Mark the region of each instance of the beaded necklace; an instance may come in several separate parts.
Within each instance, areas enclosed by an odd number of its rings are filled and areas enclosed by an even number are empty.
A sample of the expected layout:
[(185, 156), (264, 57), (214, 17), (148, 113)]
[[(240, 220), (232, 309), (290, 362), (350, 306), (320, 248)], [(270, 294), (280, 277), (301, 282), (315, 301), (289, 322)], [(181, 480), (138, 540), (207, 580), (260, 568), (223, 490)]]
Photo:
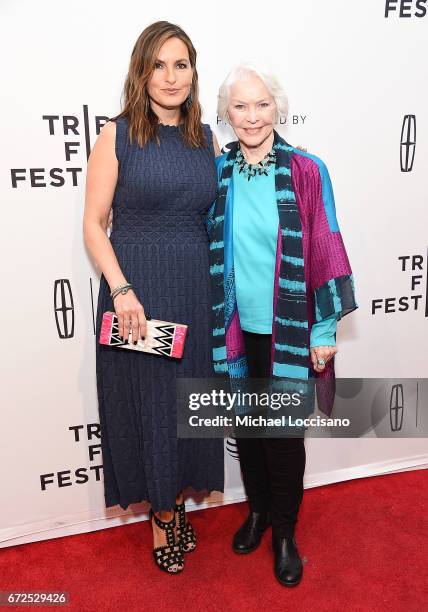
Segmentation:
[(269, 166), (276, 163), (276, 156), (275, 152), (273, 148), (265, 155), (263, 159), (255, 164), (249, 164), (246, 160), (239, 145), (236, 155), (235, 163), (239, 169), (239, 173), (243, 173), (247, 175), (248, 182), (253, 176), (259, 175), (268, 175)]

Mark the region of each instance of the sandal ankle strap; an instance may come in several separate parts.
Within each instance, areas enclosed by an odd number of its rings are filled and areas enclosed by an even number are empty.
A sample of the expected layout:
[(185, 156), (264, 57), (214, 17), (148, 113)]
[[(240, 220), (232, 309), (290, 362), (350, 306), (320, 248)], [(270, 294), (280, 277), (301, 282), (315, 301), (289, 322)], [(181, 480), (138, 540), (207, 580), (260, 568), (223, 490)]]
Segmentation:
[(175, 515), (173, 514), (172, 520), (168, 521), (164, 521), (160, 520), (152, 510), (150, 510), (150, 519), (153, 518), (157, 526), (165, 531), (175, 527)]

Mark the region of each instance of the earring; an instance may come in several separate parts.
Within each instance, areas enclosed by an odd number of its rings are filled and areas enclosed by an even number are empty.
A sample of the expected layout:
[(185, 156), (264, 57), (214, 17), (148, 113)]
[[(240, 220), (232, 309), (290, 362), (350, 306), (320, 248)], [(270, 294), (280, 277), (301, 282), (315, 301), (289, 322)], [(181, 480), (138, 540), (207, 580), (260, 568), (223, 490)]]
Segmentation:
[(190, 87), (189, 94), (185, 101), (185, 105), (187, 109), (191, 109), (189, 108), (191, 107), (193, 102), (192, 87)]
[(148, 117), (149, 113), (150, 105), (149, 98), (146, 94), (144, 101), (144, 114), (146, 118)]

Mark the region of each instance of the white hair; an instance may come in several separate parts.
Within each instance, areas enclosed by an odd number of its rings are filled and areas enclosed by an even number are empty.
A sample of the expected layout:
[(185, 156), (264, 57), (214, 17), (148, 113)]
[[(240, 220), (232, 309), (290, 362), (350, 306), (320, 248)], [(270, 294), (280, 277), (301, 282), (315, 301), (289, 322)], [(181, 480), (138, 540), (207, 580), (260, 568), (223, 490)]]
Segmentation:
[(288, 112), (288, 101), (287, 96), (282, 86), (272, 71), (265, 67), (255, 62), (248, 61), (239, 64), (231, 70), (219, 88), (217, 110), (218, 117), (222, 120), (226, 120), (231, 85), (238, 81), (244, 80), (253, 75), (257, 75), (261, 79), (271, 95), (274, 99), (277, 111), (276, 121), (279, 115), (286, 117)]

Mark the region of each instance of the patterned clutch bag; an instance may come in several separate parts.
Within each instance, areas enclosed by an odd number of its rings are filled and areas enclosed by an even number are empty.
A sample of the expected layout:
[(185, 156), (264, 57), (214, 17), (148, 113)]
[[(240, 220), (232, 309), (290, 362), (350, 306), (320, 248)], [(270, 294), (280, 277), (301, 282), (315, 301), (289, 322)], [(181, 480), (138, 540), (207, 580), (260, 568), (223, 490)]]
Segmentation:
[(187, 332), (187, 325), (152, 319), (147, 319), (147, 331), (144, 341), (140, 338), (135, 346), (132, 342), (132, 333), (130, 330), (129, 340), (124, 340), (119, 334), (118, 318), (115, 312), (106, 311), (103, 315), (99, 343), (108, 346), (123, 348), (176, 358), (181, 358), (183, 354), (185, 340)]

